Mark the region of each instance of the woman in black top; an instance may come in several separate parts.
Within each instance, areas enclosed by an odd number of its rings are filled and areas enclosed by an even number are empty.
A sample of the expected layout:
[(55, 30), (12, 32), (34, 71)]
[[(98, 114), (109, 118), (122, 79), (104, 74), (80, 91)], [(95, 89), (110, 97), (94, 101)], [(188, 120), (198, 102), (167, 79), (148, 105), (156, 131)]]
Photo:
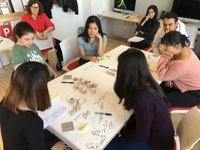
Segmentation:
[(43, 123), (42, 119), (38, 116), (37, 111), (43, 111), (51, 106), (50, 98), (47, 86), (47, 84), (49, 77), (49, 73), (46, 65), (36, 62), (25, 62), (19, 66), (13, 74), (11, 80), (10, 85), (3, 99), (0, 104), (0, 124), (3, 142), (4, 150), (43, 150), (52, 149), (50, 150), (66, 149), (66, 145), (62, 142), (56, 137), (52, 134), (46, 130), (43, 130)]
[(159, 21), (157, 20), (158, 14), (158, 10), (157, 6), (153, 5), (152, 5), (148, 7), (145, 17), (143, 18), (139, 24), (136, 29), (136, 36), (138, 36), (143, 38), (145, 39), (139, 42), (131, 42), (131, 47), (135, 47), (141, 49), (142, 49), (146, 48), (150, 46), (159, 27), (160, 25)]
[(119, 103), (122, 103), (125, 109), (129, 111), (134, 111), (132, 116), (120, 133), (122, 135), (114, 138), (106, 148), (106, 150), (168, 150), (172, 150), (174, 141), (174, 131), (171, 119), (168, 110), (167, 101), (165, 96), (159, 84), (155, 81), (150, 72), (146, 59), (142, 51), (131, 48), (119, 55), (118, 59), (118, 63), (117, 74), (115, 83), (114, 88), (115, 93), (120, 99)]

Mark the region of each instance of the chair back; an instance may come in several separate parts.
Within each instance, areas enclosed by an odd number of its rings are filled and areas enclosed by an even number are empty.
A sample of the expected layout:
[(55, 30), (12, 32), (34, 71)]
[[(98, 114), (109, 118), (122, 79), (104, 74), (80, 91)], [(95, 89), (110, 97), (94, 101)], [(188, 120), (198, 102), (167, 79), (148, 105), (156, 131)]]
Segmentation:
[(197, 35), (198, 29), (197, 27), (191, 25), (187, 25), (186, 24), (185, 29), (188, 35), (188, 39), (190, 40), (190, 48), (194, 49), (192, 48), (194, 48)]
[(83, 27), (79, 27), (77, 30), (77, 34), (79, 35), (84, 32), (85, 27), (81, 26)]
[(60, 45), (63, 57), (63, 66), (64, 66), (72, 59), (76, 57), (79, 57), (79, 54), (77, 44), (77, 37), (69, 37), (71, 38), (64, 39), (64, 40), (60, 42)]
[(178, 125), (176, 130), (176, 134), (178, 135), (180, 143), (180, 149), (183, 150), (189, 150), (193, 148), (196, 143), (200, 140), (200, 113), (197, 107), (196, 106), (194, 107), (186, 113), (180, 121)]

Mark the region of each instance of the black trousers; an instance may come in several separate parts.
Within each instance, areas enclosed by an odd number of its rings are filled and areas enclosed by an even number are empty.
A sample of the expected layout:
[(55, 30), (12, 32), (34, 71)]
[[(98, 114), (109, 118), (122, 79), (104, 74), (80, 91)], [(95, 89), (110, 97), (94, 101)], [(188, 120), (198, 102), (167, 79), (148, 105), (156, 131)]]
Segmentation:
[(131, 47), (134, 47), (139, 49), (143, 49), (149, 47), (151, 44), (148, 40), (144, 39), (143, 41), (137, 42), (131, 42)]
[(79, 65), (82, 65), (88, 62), (89, 62), (89, 60), (85, 60), (81, 58), (79, 60)]
[(63, 61), (63, 57), (61, 49), (59, 44), (60, 44), (61, 41), (55, 38), (54, 38), (56, 42), (55, 41), (56, 44), (55, 45), (56, 51), (57, 49), (56, 54), (59, 62), (62, 61)]
[(160, 84), (162, 85), (161, 86), (164, 92), (165, 93), (169, 103), (169, 107), (192, 107), (197, 105), (200, 104), (200, 90), (197, 90), (187, 91), (183, 93), (179, 90), (180, 89), (166, 87), (164, 82)]

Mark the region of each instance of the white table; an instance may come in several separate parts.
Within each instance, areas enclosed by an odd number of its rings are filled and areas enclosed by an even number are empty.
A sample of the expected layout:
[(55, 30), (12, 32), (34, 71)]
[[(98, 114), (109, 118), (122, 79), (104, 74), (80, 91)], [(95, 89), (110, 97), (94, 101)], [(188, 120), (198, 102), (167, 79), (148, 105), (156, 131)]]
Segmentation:
[(14, 44), (14, 42), (9, 39), (5, 38), (4, 38), (0, 36), (0, 51), (2, 51), (11, 50)]
[(5, 52), (3, 51), (10, 50), (11, 50), (14, 44), (14, 42), (9, 39), (5, 38), (4, 38), (0, 36), (0, 68), (3, 68), (1, 67), (9, 64), (9, 61), (7, 56)]
[(139, 18), (137, 14), (135, 15), (129, 15), (129, 17), (127, 18), (124, 16), (128, 16), (122, 13), (113, 12), (109, 11), (110, 12), (104, 12), (96, 14), (98, 15), (98, 16), (107, 18), (116, 20), (125, 21), (133, 23), (138, 23), (139, 22)]
[[(56, 95), (63, 101), (67, 103), (69, 98), (73, 98), (80, 99), (81, 109), (72, 115), (68, 113), (57, 121), (55, 124), (53, 124), (47, 128), (49, 130), (56, 135), (71, 147), (74, 149), (88, 150), (91, 149), (104, 149), (108, 143), (109, 143), (125, 124), (133, 112), (124, 110), (123, 106), (122, 104), (118, 104), (119, 100), (115, 94), (113, 90), (113, 86), (115, 81), (115, 76), (111, 75), (106, 72), (107, 69), (99, 66), (99, 65), (103, 65), (115, 69), (117, 68), (117, 59), (118, 55), (130, 47), (122, 45), (105, 54), (104, 59), (97, 63), (90, 62), (86, 64), (81, 66), (76, 69), (66, 73), (74, 76), (72, 77), (82, 77), (98, 84), (97, 89), (95, 94), (88, 93), (82, 94), (78, 91), (73, 88), (73, 84), (65, 83), (61, 83), (63, 76), (61, 76), (49, 82), (48, 85), (51, 95)], [(70, 121), (74, 123), (75, 130), (64, 132), (62, 132), (61, 128), (61, 124)], [(98, 115), (94, 112), (102, 112), (111, 113), (113, 116), (102, 115)], [(77, 129), (80, 125), (86, 123), (87, 125), (84, 129), (80, 131)], [(153, 54), (145, 52), (146, 57), (152, 57)], [(153, 67), (153, 65), (149, 65)]]
[[(119, 26), (117, 24), (119, 23), (116, 22), (122, 23), (120, 24), (128, 25), (125, 28), (126, 31), (127, 29), (127, 34), (129, 38), (133, 36), (136, 28), (136, 22), (137, 24), (140, 20), (140, 15), (136, 14), (132, 14), (128, 15), (129, 17), (127, 18), (127, 15), (122, 13), (119, 13), (111, 11), (109, 11), (105, 12), (107, 11), (99, 13), (96, 15), (103, 19), (101, 20), (103, 24), (105, 22), (102, 20), (105, 20), (108, 24), (109, 26), (109, 22), (107, 22), (107, 19), (111, 20), (112, 23), (110, 24), (111, 26), (109, 30), (111, 35), (109, 36), (115, 36), (113, 37), (122, 39), (127, 40), (127, 38), (122, 38), (125, 36), (120, 36), (121, 34), (119, 33), (125, 33), (123, 32), (119, 31), (123, 29), (119, 29), (118, 31)], [(115, 22), (117, 23), (116, 25), (115, 26)]]

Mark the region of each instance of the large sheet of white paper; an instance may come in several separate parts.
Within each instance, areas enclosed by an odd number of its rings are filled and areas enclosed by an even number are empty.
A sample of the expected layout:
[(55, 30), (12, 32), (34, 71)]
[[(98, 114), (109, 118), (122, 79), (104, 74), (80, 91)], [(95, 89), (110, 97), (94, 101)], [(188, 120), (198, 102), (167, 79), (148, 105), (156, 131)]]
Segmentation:
[(42, 118), (44, 124), (44, 128), (45, 128), (50, 125), (57, 121), (58, 119), (67, 113), (72, 109), (72, 107), (61, 101), (59, 98), (56, 97), (51, 100), (51, 106), (50, 108), (46, 110), (41, 112), (42, 111), (38, 111), (38, 115)]

